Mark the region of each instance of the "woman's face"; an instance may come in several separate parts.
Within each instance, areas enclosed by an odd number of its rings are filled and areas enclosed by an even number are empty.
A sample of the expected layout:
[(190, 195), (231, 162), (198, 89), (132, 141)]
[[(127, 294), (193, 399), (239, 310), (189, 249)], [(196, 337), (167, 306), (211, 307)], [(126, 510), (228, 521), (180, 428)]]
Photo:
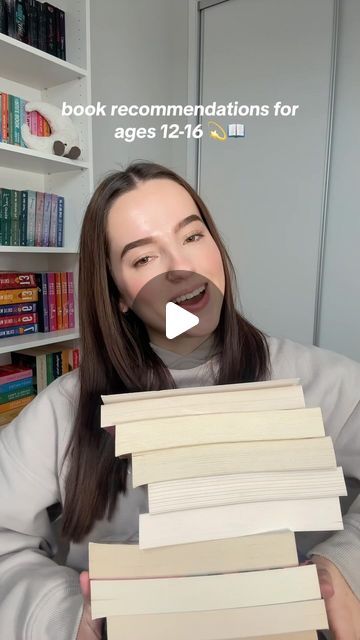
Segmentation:
[[(107, 226), (110, 250), (110, 262), (112, 275), (120, 293), (120, 312), (126, 312), (130, 307), (142, 319), (148, 330), (150, 340), (155, 344), (180, 353), (190, 352), (205, 340), (215, 329), (219, 321), (225, 285), (225, 278), (221, 256), (218, 248), (202, 220), (197, 206), (185, 188), (170, 179), (153, 179), (139, 184), (136, 188), (118, 198), (109, 211)], [(187, 332), (170, 341), (165, 337), (165, 311), (167, 302), (174, 302), (199, 317), (199, 324)], [(192, 294), (198, 290), (198, 295), (184, 299), (188, 294)]]

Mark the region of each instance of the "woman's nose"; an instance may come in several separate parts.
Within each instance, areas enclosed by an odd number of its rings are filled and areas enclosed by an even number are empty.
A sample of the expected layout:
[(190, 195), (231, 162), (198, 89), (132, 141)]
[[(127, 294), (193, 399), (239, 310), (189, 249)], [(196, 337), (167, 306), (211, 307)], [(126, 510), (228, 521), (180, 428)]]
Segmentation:
[(167, 262), (167, 274), (170, 280), (177, 279), (182, 279), (194, 271), (194, 266), (192, 261), (186, 256), (180, 252), (169, 252)]

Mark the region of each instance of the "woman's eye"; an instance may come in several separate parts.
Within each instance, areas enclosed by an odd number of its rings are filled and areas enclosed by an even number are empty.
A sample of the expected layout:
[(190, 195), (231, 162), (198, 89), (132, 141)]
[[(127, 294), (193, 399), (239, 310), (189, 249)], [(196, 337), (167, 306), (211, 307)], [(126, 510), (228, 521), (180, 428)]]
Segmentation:
[(200, 238), (204, 236), (204, 234), (202, 233), (196, 233), (194, 234), (193, 234), (187, 238), (186, 238), (185, 242), (195, 242), (199, 240)]
[(134, 264), (135, 267), (146, 265), (150, 260), (152, 258), (149, 256), (145, 256), (136, 261)]

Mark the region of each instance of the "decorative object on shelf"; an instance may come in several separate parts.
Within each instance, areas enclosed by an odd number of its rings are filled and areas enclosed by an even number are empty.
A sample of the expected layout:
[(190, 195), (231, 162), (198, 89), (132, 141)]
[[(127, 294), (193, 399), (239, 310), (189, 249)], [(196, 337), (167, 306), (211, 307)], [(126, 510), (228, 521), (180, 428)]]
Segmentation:
[(27, 124), (23, 124), (21, 130), (22, 136), (25, 143), (29, 148), (39, 151), (65, 157), (74, 160), (78, 159), (81, 154), (79, 139), (79, 135), (71, 119), (67, 116), (63, 116), (60, 109), (52, 104), (40, 101), (28, 102), (25, 106), (26, 112), (38, 111), (48, 122), (51, 129), (51, 135), (46, 137), (32, 135)]

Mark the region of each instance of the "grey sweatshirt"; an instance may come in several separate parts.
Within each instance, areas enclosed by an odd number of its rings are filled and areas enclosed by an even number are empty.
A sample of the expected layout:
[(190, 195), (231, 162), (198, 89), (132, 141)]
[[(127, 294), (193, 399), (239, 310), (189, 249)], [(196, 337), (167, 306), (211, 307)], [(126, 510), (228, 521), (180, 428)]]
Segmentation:
[[(67, 463), (59, 472), (63, 454), (73, 427), (79, 390), (78, 371), (74, 371), (56, 380), (35, 398), (8, 427), (0, 431), (0, 637), (7, 640), (75, 640), (82, 612), (82, 598), (79, 585), (79, 571), (88, 568), (88, 541), (138, 542), (138, 514), (147, 510), (147, 496), (145, 487), (132, 488), (130, 466), (127, 494), (119, 496), (113, 519), (96, 522), (90, 534), (79, 544), (71, 544), (63, 567), (56, 563), (57, 541), (54, 528), (50, 522), (47, 508), (56, 503), (63, 503)], [(360, 481), (360, 364), (340, 355), (314, 347), (307, 347), (285, 339), (269, 338), (273, 379), (299, 377), (304, 390), (306, 405), (322, 407), (326, 433), (333, 438), (338, 464), (344, 468), (345, 477)], [(344, 516), (344, 530), (333, 533), (296, 534), (299, 547), (304, 554), (319, 553), (335, 563), (360, 599), (360, 499), (358, 495)], [(208, 345), (201, 346), (179, 365), (177, 355), (153, 346), (171, 371), (178, 387), (200, 386), (213, 383), (216, 370), (216, 357), (209, 361)]]

